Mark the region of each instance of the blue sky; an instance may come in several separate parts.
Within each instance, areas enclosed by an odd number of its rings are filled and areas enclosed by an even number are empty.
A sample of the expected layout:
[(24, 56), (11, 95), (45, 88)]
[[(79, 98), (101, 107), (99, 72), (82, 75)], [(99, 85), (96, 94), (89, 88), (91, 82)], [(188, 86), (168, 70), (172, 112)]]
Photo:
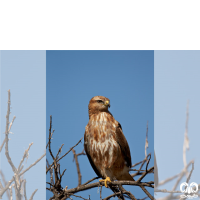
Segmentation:
[[(1, 75), (1, 117), (0, 124), (1, 122), (0, 145), (5, 137), (4, 132), (5, 132), (6, 118), (8, 95), (9, 88), (11, 92), (11, 107), (10, 122), (15, 114), (16, 118), (11, 130), (12, 134), (8, 135), (11, 140), (9, 142), (9, 149), (10, 157), (17, 168), (24, 154), (24, 152), (32, 141), (33, 143), (29, 151), (29, 158), (24, 167), (25, 170), (29, 165), (33, 163), (45, 153), (46, 145), (45, 146), (46, 140), (45, 136), (46, 130), (46, 51), (0, 51)], [(45, 170), (46, 161), (44, 157), (40, 162), (25, 173), (24, 178), (27, 180), (26, 187), (27, 198), (29, 199), (34, 190), (38, 189), (34, 197), (34, 199), (44, 200), (46, 196), (45, 186), (46, 176)], [(5, 156), (4, 147), (1, 153), (0, 162), (0, 167), (4, 174), (7, 181), (8, 181), (12, 178), (13, 174), (12, 170)], [(4, 194), (3, 199), (7, 199), (6, 193)]]
[[(160, 181), (180, 173), (184, 166), (183, 163), (183, 147), (185, 127), (187, 102), (189, 99), (189, 111), (188, 134), (190, 145), (190, 149), (186, 152), (187, 159), (187, 163), (193, 159), (195, 160), (193, 173), (189, 183), (193, 182), (200, 183), (200, 175), (199, 171), (200, 165), (200, 160), (199, 156), (200, 148), (199, 142), (200, 138), (199, 128), (200, 98), (199, 88), (200, 84), (200, 51), (155, 51), (155, 58), (154, 73), (155, 71), (154, 92), (155, 96), (154, 103), (154, 121), (155, 125), (154, 140), (154, 144), (158, 168), (159, 177)], [(176, 182), (172, 181), (164, 186), (160, 187), (161, 190), (163, 188), (171, 190)], [(167, 195), (165, 194), (157, 193), (156, 198)], [(186, 176), (180, 181), (182, 182), (186, 182)], [(192, 170), (190, 166), (189, 171)], [(177, 189), (179, 189), (179, 185)]]
[[(62, 156), (66, 152), (82, 138), (84, 134), (85, 128), (88, 122), (88, 105), (89, 101), (93, 96), (100, 95), (105, 96), (110, 99), (111, 106), (110, 111), (117, 121), (121, 123), (124, 132), (129, 144), (131, 152), (133, 164), (144, 159), (145, 156), (144, 151), (147, 119), (149, 122), (149, 144), (148, 153), (153, 153), (154, 149), (154, 57), (154, 51), (46, 51), (47, 61), (46, 60), (47, 67), (47, 83), (46, 96), (47, 102), (46, 106), (47, 110), (47, 131), (49, 127), (49, 116), (52, 115), (53, 119), (53, 128), (55, 130), (52, 142), (52, 148), (55, 155), (63, 142)], [(78, 178), (72, 152), (61, 160), (61, 171), (67, 169), (63, 178), (62, 186), (65, 187), (67, 185), (71, 188), (76, 187), (78, 183)], [(86, 156), (79, 156), (79, 161), (82, 177), (82, 183), (96, 176)], [(90, 193), (92, 199), (99, 198), (98, 188), (80, 193), (86, 199)], [(133, 187), (125, 187), (134, 193), (137, 198), (146, 197), (141, 188)], [(75, 148), (77, 154), (83, 150), (83, 142)], [(112, 193), (108, 189), (103, 188), (103, 198)], [(146, 181), (153, 180), (153, 175), (150, 175)], [(47, 191), (47, 200), (51, 195)], [(150, 165), (153, 166), (153, 156)], [(48, 153), (47, 159), (51, 160)], [(152, 194), (154, 190), (150, 190)]]

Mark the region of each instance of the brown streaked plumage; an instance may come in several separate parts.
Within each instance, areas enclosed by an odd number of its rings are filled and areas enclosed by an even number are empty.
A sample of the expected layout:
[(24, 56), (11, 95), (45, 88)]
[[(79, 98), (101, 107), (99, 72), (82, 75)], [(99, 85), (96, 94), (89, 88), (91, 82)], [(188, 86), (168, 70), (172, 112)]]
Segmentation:
[(107, 182), (114, 180), (134, 180), (129, 173), (129, 169), (132, 165), (131, 160), (131, 156), (129, 146), (127, 141), (122, 131), (122, 128), (119, 122), (116, 121), (112, 115), (108, 110), (108, 107), (110, 107), (110, 102), (108, 98), (101, 96), (95, 96), (90, 100), (88, 108), (89, 110), (89, 121), (85, 129), (84, 140), (84, 145), (85, 151), (92, 166), (97, 175), (105, 179), (105, 185), (107, 188)]

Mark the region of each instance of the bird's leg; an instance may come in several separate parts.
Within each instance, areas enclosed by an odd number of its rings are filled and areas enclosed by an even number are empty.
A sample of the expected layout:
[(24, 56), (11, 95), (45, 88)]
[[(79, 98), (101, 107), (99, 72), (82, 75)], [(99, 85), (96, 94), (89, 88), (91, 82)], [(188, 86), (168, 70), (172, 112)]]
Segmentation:
[(102, 179), (98, 181), (100, 182), (104, 182), (105, 183), (105, 187), (108, 187), (107, 182), (111, 182), (110, 177), (106, 177), (106, 179)]

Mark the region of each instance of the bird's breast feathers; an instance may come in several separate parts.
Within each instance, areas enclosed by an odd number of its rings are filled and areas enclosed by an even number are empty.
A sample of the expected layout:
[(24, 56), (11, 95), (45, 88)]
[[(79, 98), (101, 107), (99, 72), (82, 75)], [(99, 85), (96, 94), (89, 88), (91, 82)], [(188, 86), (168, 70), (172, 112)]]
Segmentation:
[(104, 112), (103, 112), (99, 114), (91, 117), (87, 126), (86, 127), (86, 132), (88, 139), (88, 143), (87, 145), (90, 151), (91, 156), (94, 162), (105, 167), (109, 167), (117, 158), (118, 144), (116, 140), (116, 130), (117, 124), (113, 117), (108, 113)]

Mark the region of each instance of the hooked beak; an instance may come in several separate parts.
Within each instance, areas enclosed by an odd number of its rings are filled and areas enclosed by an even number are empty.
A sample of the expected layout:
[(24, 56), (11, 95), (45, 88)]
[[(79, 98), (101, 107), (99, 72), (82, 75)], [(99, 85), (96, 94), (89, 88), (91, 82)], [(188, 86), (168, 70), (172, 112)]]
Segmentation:
[(104, 105), (110, 107), (110, 102), (108, 101), (106, 101)]

